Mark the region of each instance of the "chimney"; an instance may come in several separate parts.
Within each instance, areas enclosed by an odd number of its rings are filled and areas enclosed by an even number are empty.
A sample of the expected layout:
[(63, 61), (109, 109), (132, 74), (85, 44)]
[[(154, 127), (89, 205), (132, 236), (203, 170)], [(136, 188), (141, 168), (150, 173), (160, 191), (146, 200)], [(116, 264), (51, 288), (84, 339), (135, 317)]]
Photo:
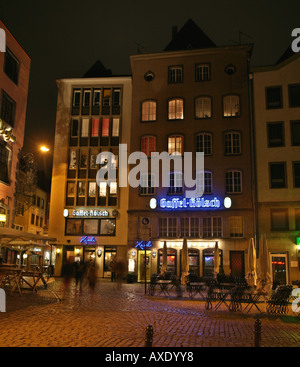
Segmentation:
[(173, 26), (172, 29), (172, 39), (174, 39), (178, 31), (178, 30), (177, 26)]

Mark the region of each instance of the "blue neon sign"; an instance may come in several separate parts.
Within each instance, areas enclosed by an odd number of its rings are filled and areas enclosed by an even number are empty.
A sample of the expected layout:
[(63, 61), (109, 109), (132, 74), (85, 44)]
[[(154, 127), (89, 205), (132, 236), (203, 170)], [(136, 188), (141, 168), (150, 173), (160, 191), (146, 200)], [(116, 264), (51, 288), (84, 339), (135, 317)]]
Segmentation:
[(80, 243), (87, 244), (96, 244), (96, 240), (94, 236), (84, 236), (82, 237), (81, 238)]
[(144, 250), (146, 246), (147, 249), (148, 248), (152, 248), (153, 246), (151, 241), (137, 241), (135, 248), (140, 248), (138, 249)]
[[(217, 196), (212, 199), (208, 199), (204, 197), (200, 197), (198, 198), (174, 198), (170, 199), (168, 198), (164, 198), (160, 199), (157, 204), (156, 199), (152, 198), (150, 201), (150, 208), (155, 209), (158, 203), (159, 208), (164, 209), (180, 210), (183, 209), (218, 209), (222, 208), (222, 203), (225, 208), (231, 208), (231, 200), (228, 196), (223, 200), (219, 199)], [(155, 200), (155, 204), (154, 201)]]

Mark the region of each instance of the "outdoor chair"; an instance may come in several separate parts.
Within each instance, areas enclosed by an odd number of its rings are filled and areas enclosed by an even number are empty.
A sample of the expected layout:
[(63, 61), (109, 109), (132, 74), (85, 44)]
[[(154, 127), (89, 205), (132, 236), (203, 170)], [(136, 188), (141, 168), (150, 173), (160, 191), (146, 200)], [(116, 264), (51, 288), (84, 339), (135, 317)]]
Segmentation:
[(267, 305), (266, 309), (269, 314), (286, 314), (289, 300), (293, 287), (292, 285), (279, 285), (271, 295), (268, 301), (267, 300)]

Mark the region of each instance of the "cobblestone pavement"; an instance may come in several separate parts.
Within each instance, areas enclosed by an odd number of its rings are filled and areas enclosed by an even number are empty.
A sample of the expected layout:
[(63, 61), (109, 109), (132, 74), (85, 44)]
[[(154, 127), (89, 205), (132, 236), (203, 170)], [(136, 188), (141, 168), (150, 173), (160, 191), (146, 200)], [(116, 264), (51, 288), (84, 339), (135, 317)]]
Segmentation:
[[(8, 346), (45, 347), (144, 347), (145, 330), (148, 325), (152, 325), (154, 329), (153, 347), (254, 347), (254, 322), (258, 316), (254, 311), (244, 316), (241, 312), (233, 313), (227, 311), (225, 306), (221, 306), (217, 311), (211, 311), (205, 310), (203, 301), (185, 298), (181, 299), (145, 296), (143, 284), (122, 284), (121, 289), (114, 283), (102, 279), (98, 281), (93, 295), (87, 285), (83, 285), (82, 292), (77, 288), (74, 281), (70, 285), (67, 295), (61, 302), (54, 295), (63, 296), (61, 279), (56, 279), (48, 285), (48, 289), (40, 288), (36, 295), (24, 290), (22, 297), (16, 293), (6, 296), (6, 312), (0, 313), (0, 347)], [(261, 340), (261, 347), (300, 347), (300, 316), (296, 317), (291, 314), (281, 317), (271, 317), (260, 313), (262, 327)]]

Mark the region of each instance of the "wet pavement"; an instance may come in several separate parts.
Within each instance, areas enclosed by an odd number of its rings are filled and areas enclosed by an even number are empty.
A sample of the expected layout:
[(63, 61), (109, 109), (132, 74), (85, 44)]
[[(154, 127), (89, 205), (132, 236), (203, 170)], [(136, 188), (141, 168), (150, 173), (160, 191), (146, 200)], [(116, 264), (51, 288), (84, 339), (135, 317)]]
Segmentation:
[(40, 286), (38, 294), (33, 294), (29, 291), (24, 291), (21, 297), (18, 293), (6, 295), (6, 312), (0, 313), (0, 347), (145, 347), (145, 330), (148, 325), (153, 325), (154, 331), (152, 347), (254, 347), (254, 325), (257, 318), (261, 319), (261, 347), (300, 347), (300, 316), (296, 316), (291, 312), (287, 315), (279, 317), (270, 316), (266, 314), (258, 314), (252, 309), (249, 314), (244, 315), (240, 312), (231, 312), (223, 305), (216, 311), (206, 310), (204, 301), (196, 300), (191, 300), (185, 297), (181, 299), (161, 297), (151, 297), (145, 294), (144, 284), (129, 284), (125, 283), (120, 286), (107, 280), (98, 279), (95, 290), (93, 294), (86, 283), (80, 290), (73, 280), (65, 297), (60, 301), (63, 296), (62, 281), (59, 277), (49, 283), (47, 290)]

